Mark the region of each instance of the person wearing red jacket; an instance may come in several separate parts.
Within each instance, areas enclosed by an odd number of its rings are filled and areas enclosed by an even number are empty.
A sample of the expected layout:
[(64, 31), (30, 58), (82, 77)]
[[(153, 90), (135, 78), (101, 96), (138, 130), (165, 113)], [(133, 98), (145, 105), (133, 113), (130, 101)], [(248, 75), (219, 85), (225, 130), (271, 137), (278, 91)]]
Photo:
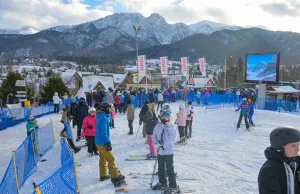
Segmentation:
[(96, 110), (94, 107), (90, 107), (92, 108), (89, 108), (89, 115), (84, 118), (82, 126), (83, 126), (83, 130), (81, 136), (86, 138), (88, 149), (89, 156), (95, 155), (99, 155), (97, 149), (95, 142), (96, 124)]
[(118, 109), (121, 114), (120, 98), (120, 93), (116, 93), (118, 94), (114, 97), (115, 114), (116, 113), (118, 112)]

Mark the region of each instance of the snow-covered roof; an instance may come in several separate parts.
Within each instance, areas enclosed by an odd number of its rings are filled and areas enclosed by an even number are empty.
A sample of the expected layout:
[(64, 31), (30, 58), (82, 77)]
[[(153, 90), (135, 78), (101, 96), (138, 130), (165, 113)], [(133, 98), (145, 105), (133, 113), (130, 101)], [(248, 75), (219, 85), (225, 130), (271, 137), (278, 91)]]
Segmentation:
[(290, 86), (272, 86), (271, 88), (275, 91), (268, 91), (271, 93), (296, 93), (300, 92), (300, 91)]
[(127, 74), (113, 74), (113, 77), (114, 83), (120, 84), (121, 83), (125, 80)]
[(73, 77), (76, 72), (76, 70), (68, 69), (70, 70), (66, 70), (66, 71), (61, 73), (61, 78), (66, 78)]
[(78, 74), (82, 77), (84, 76), (82, 75), (91, 75), (95, 73), (91, 72), (87, 72), (77, 71)]
[(112, 88), (114, 88), (113, 77), (112, 75), (85, 75), (82, 77), (83, 83), (83, 91), (86, 92), (90, 92), (88, 91), (93, 90), (98, 83), (101, 82), (103, 86), (107, 89), (111, 87)]
[[(194, 82), (195, 85), (193, 86), (187, 86), (190, 87), (200, 88), (209, 87), (215, 87), (215, 84), (211, 78), (193, 78)], [(210, 80), (212, 85), (207, 86), (209, 85), (207, 85)], [(181, 85), (184, 86), (186, 85), (185, 82)]]

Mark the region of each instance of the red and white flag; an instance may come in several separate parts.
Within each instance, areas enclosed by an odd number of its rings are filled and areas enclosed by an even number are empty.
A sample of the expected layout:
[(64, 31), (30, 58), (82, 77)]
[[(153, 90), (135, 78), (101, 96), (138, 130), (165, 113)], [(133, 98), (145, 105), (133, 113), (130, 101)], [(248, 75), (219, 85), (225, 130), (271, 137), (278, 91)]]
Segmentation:
[(138, 65), (139, 75), (141, 76), (145, 76), (146, 72), (146, 56), (144, 55), (140, 55), (142, 56), (138, 56)]
[(183, 57), (181, 58), (182, 72), (183, 76), (187, 76), (188, 64), (188, 58), (187, 57)]
[(161, 73), (162, 75), (166, 75), (168, 72), (168, 61), (166, 56), (164, 57), (160, 57), (161, 65)]
[(202, 72), (202, 76), (206, 77), (206, 63), (205, 58), (200, 58), (199, 61), (200, 69), (201, 74)]

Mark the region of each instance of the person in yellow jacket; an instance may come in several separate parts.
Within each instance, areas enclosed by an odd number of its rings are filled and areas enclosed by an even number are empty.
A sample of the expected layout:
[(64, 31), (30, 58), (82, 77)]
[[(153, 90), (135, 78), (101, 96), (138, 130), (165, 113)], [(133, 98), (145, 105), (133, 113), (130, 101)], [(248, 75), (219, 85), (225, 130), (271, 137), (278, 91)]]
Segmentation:
[(131, 100), (129, 100), (127, 104), (127, 115), (128, 125), (130, 130), (128, 134), (129, 135), (133, 135), (133, 122), (135, 117), (134, 112), (134, 107), (131, 102)]

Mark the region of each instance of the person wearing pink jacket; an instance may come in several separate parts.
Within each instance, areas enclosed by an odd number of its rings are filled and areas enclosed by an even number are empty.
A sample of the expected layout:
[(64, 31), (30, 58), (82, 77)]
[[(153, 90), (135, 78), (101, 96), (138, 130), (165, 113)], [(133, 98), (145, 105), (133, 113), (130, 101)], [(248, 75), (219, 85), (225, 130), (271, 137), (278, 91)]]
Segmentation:
[(114, 122), (115, 118), (115, 113), (116, 115), (115, 109), (112, 103), (111, 106), (111, 117), (110, 128), (115, 128)]
[(83, 126), (83, 130), (81, 136), (86, 138), (88, 149), (89, 156), (95, 155), (99, 155), (97, 149), (95, 142), (96, 124), (96, 110), (94, 107), (90, 107), (92, 108), (89, 108), (89, 115), (84, 118), (82, 126)]
[(178, 143), (184, 143), (185, 141), (185, 136), (184, 131), (186, 124), (186, 111), (184, 105), (179, 105), (179, 112), (177, 114), (177, 118), (175, 122), (175, 124), (177, 124), (180, 137), (180, 141), (179, 139)]

